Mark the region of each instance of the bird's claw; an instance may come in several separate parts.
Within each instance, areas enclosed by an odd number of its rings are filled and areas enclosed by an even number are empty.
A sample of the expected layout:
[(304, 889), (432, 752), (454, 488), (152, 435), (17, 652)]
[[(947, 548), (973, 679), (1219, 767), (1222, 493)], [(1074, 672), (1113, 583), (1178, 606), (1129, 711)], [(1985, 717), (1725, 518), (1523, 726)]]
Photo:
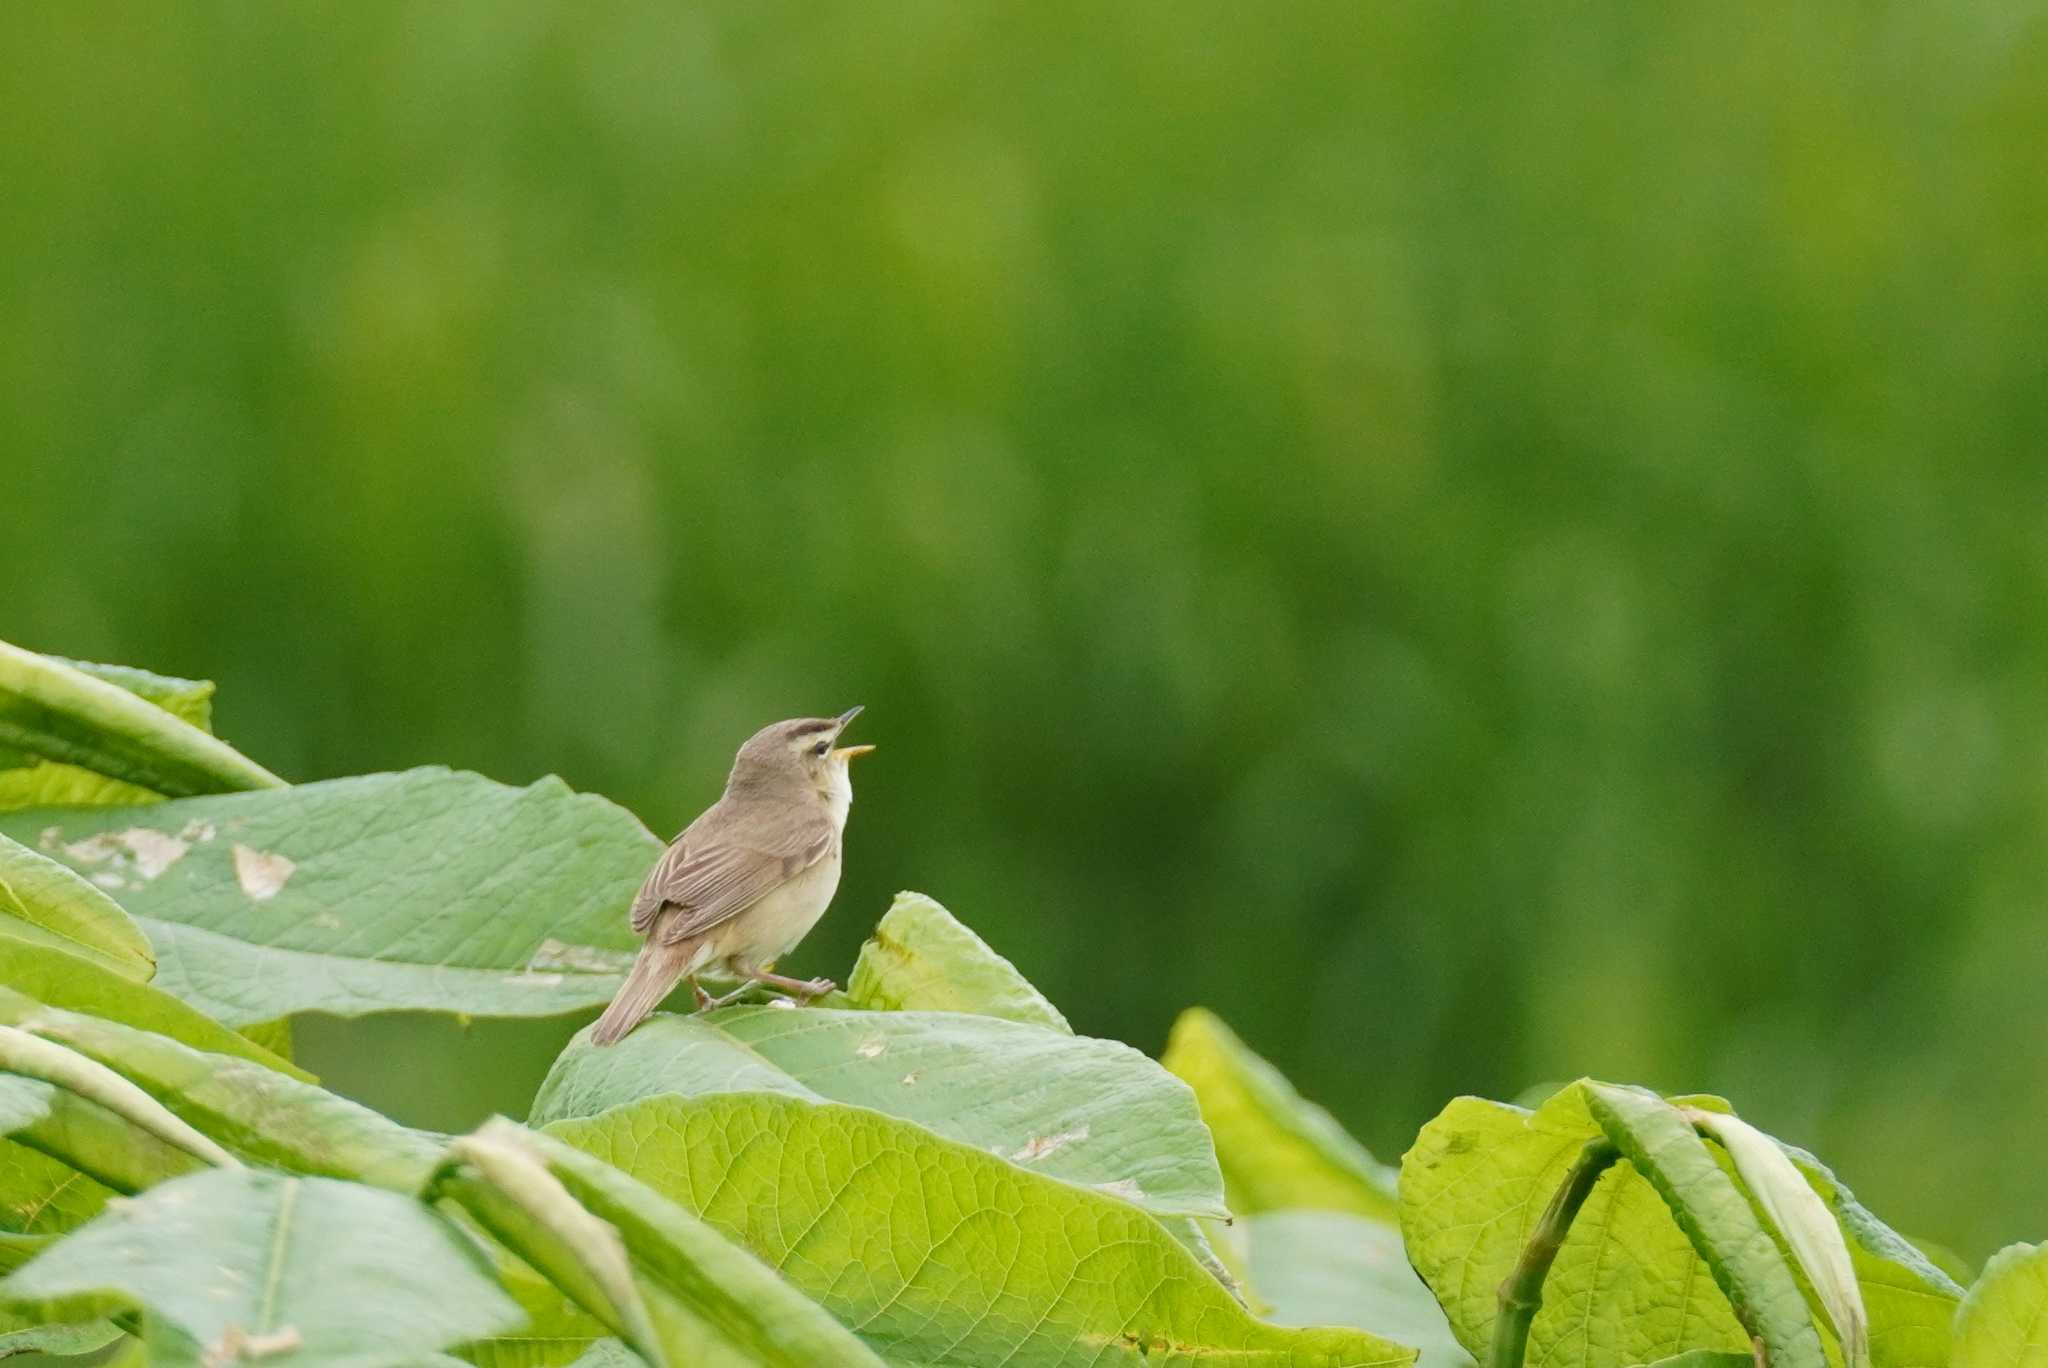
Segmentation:
[(835, 991), (837, 985), (829, 978), (820, 977), (803, 982), (798, 995), (807, 1003), (812, 999)]
[(737, 988), (721, 996), (713, 997), (700, 986), (695, 988), (696, 1007), (699, 1013), (713, 1011), (732, 1004), (748, 994), (754, 986), (751, 982), (742, 982)]

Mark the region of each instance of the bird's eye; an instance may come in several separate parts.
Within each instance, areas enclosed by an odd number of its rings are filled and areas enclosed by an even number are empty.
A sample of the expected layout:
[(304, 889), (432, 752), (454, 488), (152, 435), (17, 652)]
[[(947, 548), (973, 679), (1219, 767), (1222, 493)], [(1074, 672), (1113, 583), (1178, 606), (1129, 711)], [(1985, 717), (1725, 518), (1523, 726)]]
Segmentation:
[(829, 741), (821, 741), (812, 747), (812, 754), (816, 756), (822, 757), (826, 755), (829, 749)]

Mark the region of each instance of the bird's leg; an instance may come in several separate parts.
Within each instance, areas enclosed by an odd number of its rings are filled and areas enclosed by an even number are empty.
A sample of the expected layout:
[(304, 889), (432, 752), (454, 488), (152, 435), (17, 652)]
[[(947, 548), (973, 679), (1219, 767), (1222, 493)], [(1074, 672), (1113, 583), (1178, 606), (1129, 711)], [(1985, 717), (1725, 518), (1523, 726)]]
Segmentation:
[(714, 997), (706, 991), (694, 975), (690, 980), (697, 1013), (701, 1013), (715, 1010), (731, 1004), (752, 990), (755, 985), (747, 975), (741, 973), (737, 987), (722, 996)]
[(739, 986), (727, 994), (714, 998), (706, 994), (699, 1006), (699, 1012), (714, 1010), (730, 1005), (750, 992), (754, 986), (752, 982), (742, 982)]
[(834, 990), (836, 985), (831, 979), (817, 978), (810, 980), (797, 980), (770, 972), (761, 968), (753, 968), (747, 972), (752, 981), (780, 990), (804, 1003)]

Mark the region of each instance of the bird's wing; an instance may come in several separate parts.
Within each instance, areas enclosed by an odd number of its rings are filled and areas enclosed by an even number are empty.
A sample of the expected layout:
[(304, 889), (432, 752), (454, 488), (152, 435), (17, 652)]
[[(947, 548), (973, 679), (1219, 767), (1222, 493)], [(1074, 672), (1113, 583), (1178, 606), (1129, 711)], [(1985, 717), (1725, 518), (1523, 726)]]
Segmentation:
[(645, 935), (663, 910), (672, 907), (680, 910), (660, 931), (662, 942), (670, 944), (699, 934), (743, 912), (761, 898), (827, 856), (836, 841), (835, 827), (822, 815), (817, 820), (796, 825), (771, 843), (741, 844), (716, 837), (693, 839), (688, 831), (667, 851), (636, 898), (633, 921), (636, 930)]

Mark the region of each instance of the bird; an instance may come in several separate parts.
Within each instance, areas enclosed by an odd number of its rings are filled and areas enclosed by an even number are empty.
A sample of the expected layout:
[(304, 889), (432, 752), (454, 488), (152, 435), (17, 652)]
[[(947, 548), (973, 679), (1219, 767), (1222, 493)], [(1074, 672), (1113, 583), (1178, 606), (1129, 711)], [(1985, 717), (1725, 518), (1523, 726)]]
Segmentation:
[[(631, 928), (646, 939), (616, 996), (590, 1031), (594, 1045), (611, 1045), (632, 1030), (686, 977), (700, 1011), (722, 1006), (757, 984), (773, 987), (804, 1003), (835, 988), (830, 979), (796, 980), (769, 972), (774, 961), (797, 945), (827, 910), (839, 882), (843, 833), (852, 799), (850, 761), (876, 749), (873, 745), (835, 746), (842, 732), (864, 710), (859, 705), (833, 718), (795, 718), (763, 727), (740, 746), (721, 798), (674, 838), (644, 881), (631, 907)], [(743, 980), (738, 990), (713, 999), (696, 981), (707, 970)]]

